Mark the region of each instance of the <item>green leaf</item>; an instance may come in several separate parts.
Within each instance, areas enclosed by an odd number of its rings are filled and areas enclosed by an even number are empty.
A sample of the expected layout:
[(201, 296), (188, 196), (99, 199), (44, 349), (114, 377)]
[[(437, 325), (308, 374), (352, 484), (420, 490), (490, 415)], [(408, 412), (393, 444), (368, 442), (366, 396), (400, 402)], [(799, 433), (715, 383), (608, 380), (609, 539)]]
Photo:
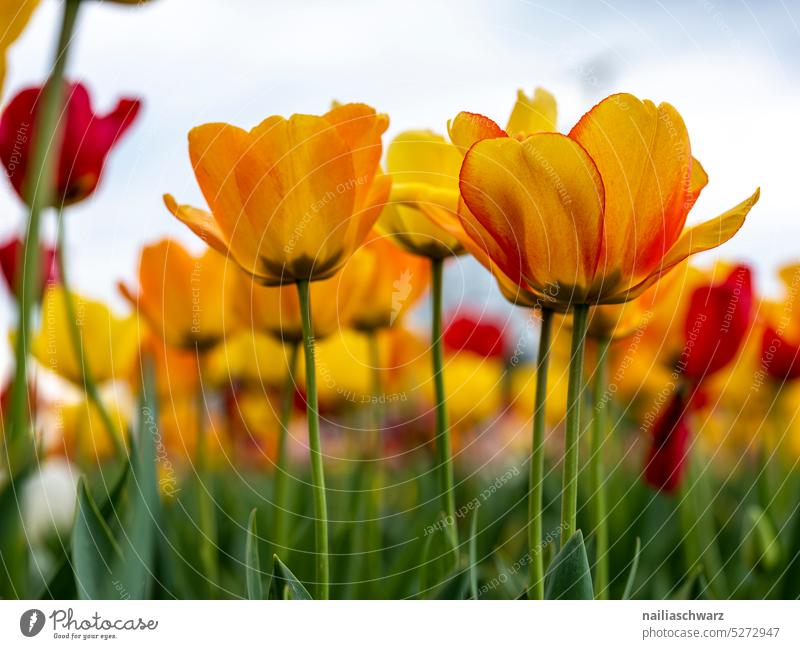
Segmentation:
[(677, 600), (684, 600), (691, 599), (696, 584), (702, 575), (704, 570), (702, 565), (696, 565), (679, 589), (676, 590), (670, 599)]
[(749, 568), (768, 573), (776, 569), (782, 563), (782, 550), (777, 533), (770, 517), (762, 508), (756, 505), (752, 505), (745, 511), (745, 519), (747, 527), (744, 545), (744, 556)]
[(470, 593), (471, 599), (478, 600), (477, 554), (478, 516), (478, 510), (476, 509), (473, 514), (470, 529), (470, 537), (468, 549), (469, 561), (469, 577)]
[(263, 590), (258, 549), (258, 540), (256, 516), (257, 514), (257, 509), (253, 508), (250, 514), (248, 522), (248, 530), (245, 549), (246, 579), (246, 587), (248, 599), (253, 600), (258, 600), (263, 599)]
[(568, 540), (555, 557), (549, 567), (545, 579), (545, 599), (593, 599), (593, 588), (590, 569), (582, 533), (579, 529)]
[(145, 371), (145, 379), (139, 406), (138, 432), (135, 444), (131, 442), (131, 471), (128, 495), (130, 506), (123, 535), (120, 544), (124, 559), (116, 572), (122, 588), (118, 590), (130, 599), (146, 599), (151, 593), (153, 576), (155, 572), (156, 522), (159, 518), (160, 504), (155, 465), (155, 437), (157, 433), (157, 416), (152, 397), (155, 389), (152, 371), (148, 366)]
[(625, 587), (623, 592), (622, 599), (626, 600), (630, 599), (633, 589), (638, 568), (641, 548), (641, 542), (639, 537), (636, 537), (634, 555), (631, 564), (631, 568), (627, 578)]
[(279, 559), (277, 555), (273, 555), (273, 574), (270, 586), (270, 599), (279, 600), (311, 600), (312, 598), (308, 591), (285, 564)]
[(27, 596), (24, 590), (27, 577), (29, 548), (26, 541), (22, 517), (20, 498), (20, 489), (29, 472), (26, 468), (13, 479), (9, 479), (0, 489), (0, 557), (3, 561), (0, 565), (0, 598), (7, 599), (23, 599)]
[[(36, 599), (42, 600), (49, 599), (73, 599), (77, 597), (76, 580), (73, 571), (73, 566), (68, 557), (64, 557), (59, 567)], [(119, 476), (115, 482), (111, 492), (107, 494), (99, 508), (102, 519), (108, 522), (110, 515), (118, 509), (128, 478), (130, 467), (130, 463), (126, 460), (122, 465)]]
[(77, 511), (72, 540), (73, 550), (73, 560), (78, 594), (81, 599), (108, 599), (112, 597), (114, 586), (113, 572), (116, 562), (122, 560), (122, 553), (100, 513), (86, 486), (85, 480), (81, 478), (78, 485)]

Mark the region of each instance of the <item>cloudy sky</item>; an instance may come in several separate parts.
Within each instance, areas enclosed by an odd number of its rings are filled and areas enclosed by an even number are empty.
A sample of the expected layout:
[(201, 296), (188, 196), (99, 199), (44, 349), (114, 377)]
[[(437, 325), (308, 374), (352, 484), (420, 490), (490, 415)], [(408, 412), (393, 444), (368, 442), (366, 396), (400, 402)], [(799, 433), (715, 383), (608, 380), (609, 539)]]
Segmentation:
[[(99, 106), (105, 110), (121, 95), (140, 96), (146, 105), (141, 120), (114, 153), (98, 195), (69, 213), (68, 244), (76, 289), (121, 305), (114, 287), (117, 279), (133, 277), (140, 244), (169, 235), (198, 248), (198, 242), (163, 207), (160, 196), (169, 190), (183, 202), (204, 204), (190, 171), (185, 135), (192, 126), (209, 121), (225, 121), (249, 127), (271, 114), (326, 111), (332, 99), (368, 102), (392, 117), (389, 137), (404, 129), (426, 127), (444, 131), (446, 120), (462, 109), (481, 112), (505, 123), (517, 89), (545, 86), (559, 98), (559, 128), (567, 131), (582, 113), (609, 93), (622, 90), (675, 105), (687, 121), (695, 155), (702, 161), (711, 179), (689, 220), (706, 219), (742, 200), (760, 184), (763, 198), (738, 237), (721, 249), (720, 254), (756, 264), (762, 288), (774, 288), (773, 271), (780, 263), (795, 259), (800, 251), (800, 210), (798, 168), (794, 154), (800, 146), (800, 6), (779, 0), (759, 2), (613, 0), (609, 2), (424, 0), (384, 1), (158, 0), (136, 9), (97, 2), (84, 2), (68, 75), (88, 84)], [(59, 0), (43, 0), (30, 27), (11, 51), (4, 97), (27, 85), (41, 82), (47, 70), (60, 11)], [(491, 283), (471, 265), (451, 269), (450, 300), (484, 294)], [(23, 211), (5, 184), (0, 184), (0, 235), (20, 229)], [(8, 321), (9, 303), (2, 300), (3, 320)]]

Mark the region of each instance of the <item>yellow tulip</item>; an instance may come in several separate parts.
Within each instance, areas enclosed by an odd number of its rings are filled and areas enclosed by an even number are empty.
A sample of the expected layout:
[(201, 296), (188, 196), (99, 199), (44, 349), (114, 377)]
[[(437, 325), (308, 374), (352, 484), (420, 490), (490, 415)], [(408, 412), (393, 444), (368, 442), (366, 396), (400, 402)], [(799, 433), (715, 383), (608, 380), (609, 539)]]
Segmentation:
[(140, 258), (138, 294), (123, 284), (119, 285), (121, 292), (132, 305), (139, 310), (148, 323), (169, 344), (177, 347), (206, 349), (220, 340), (225, 332), (224, 295), (224, 284), (226, 275), (241, 275), (237, 267), (228, 264), (224, 256), (212, 249), (208, 249), (199, 256), (192, 255), (177, 242), (166, 239), (143, 248)]
[(210, 351), (205, 360), (204, 369), (204, 379), (212, 386), (226, 387), (235, 382), (257, 387), (278, 389), (284, 384), (287, 375), (290, 353), (289, 349), (273, 337), (251, 331), (243, 331), (230, 336)]
[(38, 5), (40, 0), (4, 0), (0, 5), (0, 91), (2, 91), (6, 70), (6, 54), (8, 49), (19, 37), (25, 28)]
[[(139, 329), (135, 316), (117, 317), (103, 304), (71, 293), (75, 305), (78, 329), (81, 336), (83, 355), (95, 381), (100, 383), (130, 376), (138, 357), (139, 341)], [(40, 329), (32, 341), (32, 354), (42, 365), (79, 386), (83, 386), (83, 372), (71, 338), (66, 305), (66, 295), (62, 287), (54, 286), (49, 288), (44, 296)]]
[(381, 136), (388, 126), (388, 117), (361, 103), (337, 106), (323, 116), (294, 115), (287, 119), (273, 115), (249, 131), (223, 123), (201, 125), (189, 133), (189, 152), (197, 181), (212, 212), (178, 204), (170, 195), (164, 196), (167, 208), (212, 247), (231, 256), (257, 283), (272, 286), (325, 279), (334, 275), (361, 244), (385, 205), (391, 184), (388, 177), (377, 173), (381, 152)]
[[(392, 197), (393, 203), (387, 206), (381, 215), (378, 227), (381, 232), (393, 236), (399, 245), (410, 253), (434, 259), (441, 259), (454, 255), (462, 254), (464, 250), (459, 241), (436, 224), (437, 220), (455, 212), (458, 204), (458, 180), (462, 157), (462, 153), (442, 136), (427, 130), (405, 131), (394, 139), (388, 148), (387, 157), (387, 171), (391, 175), (393, 184)], [(418, 200), (411, 200), (423, 196)]]
[[(54, 413), (60, 438), (54, 450), (61, 452), (70, 459), (88, 462), (99, 463), (115, 456), (117, 445), (112, 438), (96, 405), (86, 398), (78, 402), (66, 404), (58, 403), (54, 405)], [(123, 404), (121, 399), (107, 398), (102, 402), (115, 424), (115, 430), (126, 431), (132, 420), (132, 410), (130, 405)], [(126, 437), (124, 434), (118, 444), (124, 445)]]
[(428, 288), (430, 281), (430, 266), (425, 259), (405, 252), (388, 239), (375, 237), (365, 245), (351, 261), (355, 261), (358, 256), (369, 257), (371, 260), (369, 272), (359, 274), (361, 285), (361, 298), (355, 301), (350, 319), (352, 327), (357, 330), (368, 332), (394, 325), (417, 301)]

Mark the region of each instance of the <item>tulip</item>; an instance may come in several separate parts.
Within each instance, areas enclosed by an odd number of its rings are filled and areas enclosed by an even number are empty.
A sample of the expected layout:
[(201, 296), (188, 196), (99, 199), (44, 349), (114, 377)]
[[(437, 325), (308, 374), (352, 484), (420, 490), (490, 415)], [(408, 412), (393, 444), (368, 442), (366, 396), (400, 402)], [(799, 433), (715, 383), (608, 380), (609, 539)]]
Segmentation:
[[(82, 344), (84, 361), (91, 366), (95, 380), (102, 383), (130, 376), (138, 357), (139, 341), (139, 330), (135, 317), (117, 317), (104, 304), (73, 294), (73, 298), (78, 308), (77, 326)], [(84, 382), (84, 372), (79, 358), (72, 343), (66, 303), (68, 299), (62, 286), (48, 288), (43, 298), (42, 323), (32, 342), (32, 353), (42, 365), (81, 388)]]
[[(24, 242), (17, 238), (11, 238), (5, 243), (0, 245), (0, 270), (11, 293), (19, 300), (21, 285), (19, 273), (21, 268), (20, 262), (24, 247)], [(58, 271), (56, 261), (56, 248), (42, 245), (39, 254), (43, 266), (40, 274), (41, 286), (38, 292), (39, 300), (47, 286), (58, 282)]]
[(674, 491), (680, 483), (688, 453), (689, 428), (687, 422), (687, 398), (677, 391), (657, 417), (651, 431), (651, 443), (645, 467), (645, 480), (654, 488), (668, 492)]
[[(127, 98), (120, 100), (112, 111), (105, 115), (94, 114), (87, 88), (82, 83), (69, 83), (64, 89), (66, 100), (62, 142), (55, 172), (53, 192), (46, 203), (55, 206), (68, 206), (84, 200), (93, 194), (97, 187), (109, 152), (134, 122), (140, 108), (140, 100)], [(0, 157), (13, 188), (22, 200), (28, 202), (27, 189), (32, 142), (30, 135), (37, 127), (44, 88), (32, 87), (19, 92), (6, 107), (0, 119)]]
[(270, 286), (325, 279), (334, 275), (363, 241), (377, 219), (388, 196), (390, 179), (378, 173), (382, 134), (388, 126), (388, 117), (363, 104), (348, 104), (334, 108), (323, 116), (295, 115), (287, 119), (271, 116), (249, 132), (227, 124), (207, 124), (193, 129), (189, 135), (189, 151), (196, 178), (212, 212), (177, 204), (170, 194), (164, 197), (168, 209), (211, 246), (231, 256), (256, 282)]
[(350, 324), (354, 329), (368, 333), (395, 325), (414, 306), (430, 284), (430, 268), (425, 259), (405, 252), (390, 240), (375, 236), (359, 252), (360, 256), (371, 258), (369, 271), (361, 276), (362, 295), (360, 300), (356, 300), (350, 317)]
[(287, 119), (277, 116), (269, 117), (249, 132), (227, 124), (209, 124), (195, 128), (189, 133), (189, 151), (195, 175), (212, 212), (177, 204), (171, 195), (164, 196), (167, 208), (212, 247), (228, 255), (257, 282), (268, 286), (297, 285), (302, 321), (304, 351), (309, 385), (308, 418), (315, 511), (317, 594), (321, 600), (329, 596), (329, 574), (327, 508), (320, 441), (309, 283), (329, 278), (336, 274), (364, 241), (386, 202), (391, 182), (388, 177), (378, 173), (382, 135), (388, 125), (388, 117), (363, 104), (338, 105), (323, 116), (295, 115)]
[(8, 49), (21, 35), (28, 23), (33, 13), (38, 6), (40, 0), (4, 0), (0, 5), (0, 91), (2, 91), (6, 70), (6, 53)]
[(206, 350), (224, 338), (226, 325), (223, 306), (225, 299), (224, 286), (227, 275), (239, 275), (239, 269), (227, 265), (225, 257), (213, 249), (208, 249), (199, 255), (193, 255), (175, 241), (163, 240), (143, 248), (140, 258), (139, 269), (139, 293), (123, 284), (118, 285), (122, 294), (140, 312), (147, 322), (169, 345), (186, 349)]
[(695, 384), (720, 370), (732, 362), (738, 353), (750, 327), (752, 316), (753, 295), (751, 271), (747, 266), (736, 266), (723, 282), (700, 287), (691, 294), (688, 311), (684, 325), (685, 347), (675, 365), (684, 378)]
[[(457, 239), (436, 225), (436, 220), (456, 211), (458, 199), (458, 177), (463, 155), (459, 149), (431, 130), (404, 131), (392, 141), (387, 152), (387, 170), (393, 179), (392, 199), (399, 202), (388, 205), (380, 217), (379, 228), (382, 232), (392, 235), (398, 244), (410, 253), (433, 259), (442, 259), (465, 252)], [(435, 195), (443, 197), (443, 201), (427, 200), (412, 201), (408, 199), (419, 196)]]
[(789, 265), (782, 268), (779, 274), (785, 290), (785, 299), (782, 303), (765, 305), (765, 324), (761, 342), (761, 366), (768, 376), (780, 382), (793, 381), (800, 377), (800, 306), (797, 299), (798, 285), (800, 278), (800, 265)]
[(59, 404), (58, 420), (61, 428), (61, 445), (64, 456), (74, 461), (81, 461), (83, 466), (88, 466), (88, 461), (96, 465), (113, 457), (124, 444), (124, 439), (114, 437), (117, 430), (125, 430), (132, 419), (130, 409), (119, 399), (104, 398), (104, 409), (113, 419), (115, 423), (111, 428), (107, 427), (104, 414), (90, 399), (84, 399), (76, 403)]
[(452, 351), (458, 351), (465, 350), (484, 358), (494, 358), (502, 361), (507, 358), (509, 351), (509, 344), (504, 323), (462, 312), (451, 319), (444, 331), (443, 338), (445, 349)]

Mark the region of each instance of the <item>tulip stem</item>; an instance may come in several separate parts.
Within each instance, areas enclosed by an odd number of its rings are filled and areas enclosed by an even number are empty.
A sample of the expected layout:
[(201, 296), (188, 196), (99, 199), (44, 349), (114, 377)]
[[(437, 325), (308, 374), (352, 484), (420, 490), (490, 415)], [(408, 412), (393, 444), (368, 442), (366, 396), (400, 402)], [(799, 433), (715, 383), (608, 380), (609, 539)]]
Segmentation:
[[(370, 416), (367, 467), (368, 467), (366, 485), (368, 490), (366, 503), (367, 556), (365, 564), (370, 567), (369, 579), (377, 580), (383, 571), (381, 557), (382, 539), (380, 518), (383, 482), (383, 478), (380, 463), (383, 455), (382, 422), (383, 410), (381, 406), (382, 385), (380, 367), (380, 357), (377, 331), (373, 329), (367, 333), (371, 371), (373, 401), (370, 405)], [(377, 585), (373, 580), (372, 585)]]
[(597, 341), (597, 361), (595, 372), (593, 391), (593, 413), (591, 433), (590, 468), (590, 476), (594, 519), (595, 549), (596, 553), (594, 582), (597, 599), (608, 599), (607, 589), (609, 576), (608, 555), (608, 533), (603, 454), (603, 449), (607, 426), (607, 359), (610, 343), (609, 339), (605, 338)]
[[(7, 454), (12, 465), (17, 453), (23, 453), (21, 465), (26, 463), (32, 447), (26, 449), (25, 435), (29, 422), (29, 411), (27, 377), (27, 365), (30, 342), (29, 334), (32, 312), (39, 284), (39, 237), (41, 214), (45, 207), (51, 203), (56, 159), (60, 149), (59, 116), (63, 100), (63, 82), (66, 63), (81, 0), (66, 0), (63, 4), (64, 9), (57, 47), (51, 73), (42, 91), (33, 137), (31, 158), (25, 182), (24, 193), (30, 209), (20, 271), (16, 276), (20, 278), (18, 323), (15, 347), (15, 373), (9, 415), (9, 441), (12, 446), (12, 452)], [(12, 466), (10, 471), (12, 475), (22, 466)]]
[(275, 542), (277, 553), (286, 562), (286, 555), (289, 551), (289, 543), (287, 523), (288, 503), (288, 479), (289, 475), (288, 458), (288, 429), (290, 422), (295, 390), (295, 373), (300, 346), (298, 342), (292, 342), (289, 352), (287, 372), (281, 395), (280, 428), (279, 432), (275, 486)]
[(545, 409), (547, 393), (547, 383), (552, 331), (553, 311), (544, 307), (541, 312), (541, 324), (536, 371), (535, 399), (529, 481), (529, 515), (528, 538), (530, 563), (528, 599), (544, 599), (544, 573), (542, 543), (543, 524), (542, 519), (544, 467)]
[(207, 582), (207, 592), (209, 599), (216, 599), (219, 580), (219, 572), (217, 566), (217, 529), (214, 508), (215, 501), (214, 497), (213, 478), (209, 470), (208, 455), (208, 422), (204, 380), (203, 375), (203, 354), (197, 346), (195, 350), (197, 360), (198, 382), (195, 402), (197, 421), (197, 429), (195, 453), (195, 474), (197, 479), (196, 492), (198, 512), (198, 522), (200, 537), (198, 545), (203, 576)]
[(573, 311), (573, 328), (568, 386), (565, 443), (563, 474), (561, 518), (561, 542), (562, 548), (577, 529), (577, 501), (579, 462), (580, 405), (583, 388), (583, 373), (584, 351), (588, 317), (588, 305), (576, 304)]
[(298, 280), (297, 285), (301, 311), (306, 374), (307, 402), (307, 413), (312, 483), (314, 497), (315, 521), (316, 564), (317, 599), (329, 599), (328, 519), (323, 460), (321, 447), (314, 345), (309, 284), (309, 280)]
[(454, 477), (451, 442), (445, 392), (442, 334), (443, 259), (434, 257), (431, 261), (432, 267), (432, 353), (436, 411), (436, 446), (438, 467), (440, 479), (440, 494), (442, 511), (445, 516), (445, 528), (456, 563), (458, 558), (458, 536), (455, 512), (455, 500)]
[(85, 353), (82, 335), (79, 326), (72, 293), (70, 289), (67, 272), (65, 236), (66, 224), (63, 212), (60, 208), (58, 214), (57, 236), (58, 240), (56, 257), (59, 276), (64, 296), (64, 302), (73, 352), (81, 372), (82, 386), (91, 404), (95, 407), (108, 434), (111, 438), (117, 455), (121, 458), (126, 458), (126, 450), (124, 445), (111, 416), (103, 402)]

